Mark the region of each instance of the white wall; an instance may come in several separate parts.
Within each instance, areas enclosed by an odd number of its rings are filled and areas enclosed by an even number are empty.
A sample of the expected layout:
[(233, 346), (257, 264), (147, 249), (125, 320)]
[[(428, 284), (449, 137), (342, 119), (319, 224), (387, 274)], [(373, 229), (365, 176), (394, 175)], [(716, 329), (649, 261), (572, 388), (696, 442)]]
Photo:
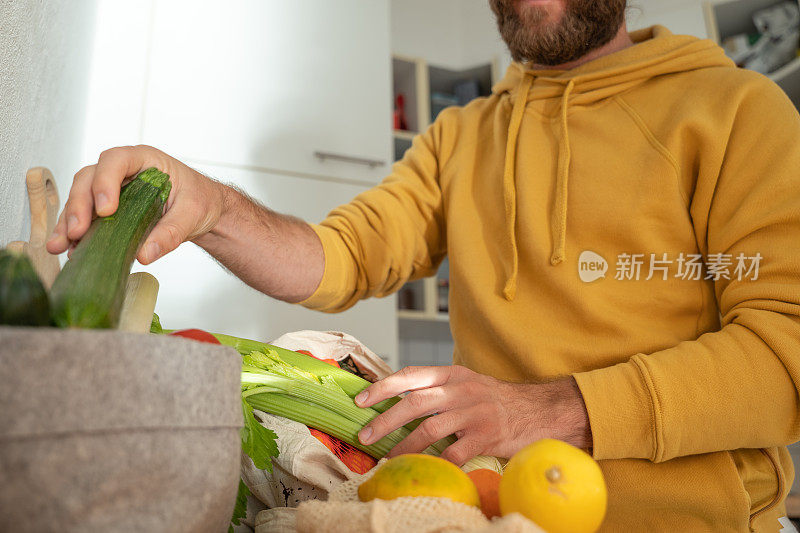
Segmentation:
[[(99, 0), (97, 4), (95, 33), (91, 66), (86, 89), (89, 103), (86, 110), (86, 124), (82, 146), (82, 166), (96, 163), (101, 152), (107, 148), (141, 143), (148, 69), (149, 42), (151, 37), (154, 0), (123, 1), (119, 0)], [(124, 22), (126, 38), (119, 38), (119, 26)]]
[[(494, 15), (491, 11), (488, 0), (391, 0), (391, 38), (393, 54), (424, 58), (433, 64), (457, 68), (465, 68), (496, 59), (501, 75), (510, 61), (509, 54), (497, 31)], [(707, 37), (702, 8), (703, 0), (629, 0), (627, 17), (629, 28), (633, 30), (661, 23), (675, 33), (693, 35), (703, 38)]]
[(431, 64), (453, 68), (466, 68), (494, 60), (498, 61), (502, 73), (510, 60), (505, 45), (499, 37), (494, 17), (486, 0), (391, 0), (391, 34), (392, 52), (401, 55), (424, 58)]
[(630, 30), (642, 28), (657, 24), (665, 26), (673, 33), (691, 35), (705, 39), (707, 35), (703, 13), (703, 0), (628, 0), (628, 24)]
[(26, 169), (35, 166), (47, 166), (54, 172), (61, 197), (65, 198), (74, 173), (79, 167), (86, 94), (85, 89), (93, 31), (95, 3), (91, 0), (68, 1), (0, 0), (0, 211), (2, 215), (0, 226), (0, 247), (13, 240), (28, 240), (30, 219), (25, 180)]
[(462, 57), (460, 3), (464, 0), (391, 0), (390, 6), (391, 36), (392, 53), (426, 58), (430, 63), (455, 66), (460, 65)]
[(463, 61), (466, 66), (471, 66), (477, 63), (482, 63), (493, 58), (497, 60), (497, 72), (501, 77), (512, 60), (505, 44), (500, 37), (497, 27), (495, 17), (489, 6), (488, 0), (469, 0), (462, 2), (462, 25)]

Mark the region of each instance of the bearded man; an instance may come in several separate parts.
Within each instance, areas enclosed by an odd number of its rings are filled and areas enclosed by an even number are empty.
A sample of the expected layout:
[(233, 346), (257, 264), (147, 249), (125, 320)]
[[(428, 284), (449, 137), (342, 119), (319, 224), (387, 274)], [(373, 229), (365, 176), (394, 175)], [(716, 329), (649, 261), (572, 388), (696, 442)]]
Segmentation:
[(489, 97), (443, 111), (381, 184), (333, 211), (321, 224), (313, 225), (274, 212), (150, 147), (120, 147), (103, 153), (97, 164), (79, 171), (49, 250), (63, 252), (87, 230), (94, 207), (100, 216), (114, 213), (122, 179), (152, 165), (170, 174), (174, 186), (166, 213), (141, 250), (138, 259), (147, 264), (189, 239), (205, 249), (246, 282), (270, 296), (328, 312), (343, 311), (362, 298), (390, 294), (409, 280), (432, 275), (446, 255), (450, 259), (451, 326), (455, 342), (454, 366), (407, 368), (370, 387), (355, 400), (364, 407), (406, 391), (411, 393), (363, 429), (359, 438), (368, 445), (416, 417), (433, 414), (390, 453), (415, 452), (452, 433), (459, 438), (443, 455), (459, 465), (479, 453), (507, 457), (535, 440), (550, 436), (589, 450), (604, 470), (610, 501), (603, 531), (776, 531), (785, 513), (784, 500), (794, 475), (786, 445), (800, 438), (797, 386), (800, 372), (800, 118), (787, 97), (765, 77), (738, 69), (715, 44), (655, 27), (629, 34), (624, 22), (625, 0), (490, 0), (501, 33), (515, 60)]

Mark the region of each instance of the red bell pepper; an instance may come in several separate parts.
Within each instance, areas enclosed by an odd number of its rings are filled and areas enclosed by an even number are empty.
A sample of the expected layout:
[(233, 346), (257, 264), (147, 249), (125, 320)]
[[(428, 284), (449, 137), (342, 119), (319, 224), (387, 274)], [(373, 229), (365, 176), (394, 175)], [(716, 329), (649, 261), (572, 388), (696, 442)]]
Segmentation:
[(211, 333), (198, 329), (185, 329), (183, 330), (177, 330), (169, 333), (169, 336), (174, 336), (188, 338), (196, 341), (219, 345), (221, 344)]

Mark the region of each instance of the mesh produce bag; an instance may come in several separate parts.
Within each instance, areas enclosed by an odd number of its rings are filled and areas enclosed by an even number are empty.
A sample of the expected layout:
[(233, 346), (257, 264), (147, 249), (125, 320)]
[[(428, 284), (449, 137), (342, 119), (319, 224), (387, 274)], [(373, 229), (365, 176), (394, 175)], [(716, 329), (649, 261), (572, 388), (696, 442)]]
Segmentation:
[[(248, 517), (243, 522), (252, 529), (257, 523), (254, 519), (256, 513), (266, 508), (291, 508), (308, 499), (327, 499), (330, 490), (373, 466), (374, 460), (356, 449), (341, 451), (343, 443), (320, 432), (316, 435), (304, 425), (284, 418), (255, 410), (254, 415), (264, 426), (274, 431), (278, 437), (279, 457), (273, 459), (273, 472), (257, 469), (247, 454), (242, 454), (242, 478), (253, 495), (248, 501)], [(375, 381), (391, 374), (392, 370), (383, 360), (352, 336), (338, 332), (301, 331), (286, 334), (270, 343), (286, 349), (305, 352), (321, 359), (331, 359), (344, 368), (348, 368), (370, 381)], [(337, 453), (332, 452), (322, 441), (328, 443)], [(286, 513), (280, 510), (281, 524)], [(353, 450), (364, 457), (356, 457)], [(371, 461), (365, 468), (365, 459)], [(277, 529), (263, 529), (271, 532)], [(348, 463), (342, 462), (342, 456)]]
[[(360, 502), (357, 494), (358, 486), (371, 476), (374, 470), (345, 482), (332, 490), (328, 501), (306, 501), (298, 507), (295, 514), (295, 530), (299, 533), (317, 533), (331, 531), (346, 533), (359, 533), (363, 532), (386, 533), (416, 532), (422, 533), (457, 532), (488, 533), (500, 532), (523, 533), (545, 533), (539, 527), (519, 514), (514, 514), (489, 521), (478, 508), (442, 498), (407, 497), (390, 500), (373, 500), (369, 502)], [(267, 529), (256, 528), (256, 533), (267, 533)]]
[[(373, 473), (374, 468), (363, 475), (353, 472), (353, 457), (344, 457), (350, 464), (350, 469), (341, 459), (342, 453), (335, 454), (317, 439), (305, 425), (280, 417), (255, 410), (255, 414), (264, 426), (275, 431), (280, 455), (273, 459), (272, 473), (256, 468), (248, 456), (242, 455), (242, 478), (253, 494), (248, 501), (246, 525), (255, 528), (256, 533), (281, 533), (299, 531), (356, 531), (360, 532), (419, 531), (518, 531), (522, 533), (542, 531), (518, 514), (503, 518), (496, 529), (477, 508), (439, 498), (406, 498), (390, 501), (358, 502), (357, 487)], [(306, 352), (322, 359), (332, 359), (342, 367), (349, 368), (371, 382), (389, 376), (392, 371), (381, 359), (353, 337), (339, 332), (302, 331), (285, 335), (270, 343), (283, 348)], [(501, 468), (498, 464), (477, 467)]]

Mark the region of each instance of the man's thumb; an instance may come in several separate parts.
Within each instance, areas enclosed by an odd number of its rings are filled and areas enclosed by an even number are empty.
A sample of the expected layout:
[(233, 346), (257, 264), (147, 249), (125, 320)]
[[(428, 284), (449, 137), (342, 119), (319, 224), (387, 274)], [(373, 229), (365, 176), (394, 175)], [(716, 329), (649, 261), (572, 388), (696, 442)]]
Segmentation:
[(184, 242), (190, 233), (186, 223), (180, 219), (180, 215), (175, 215), (174, 210), (168, 211), (153, 229), (139, 251), (137, 258), (141, 264), (148, 264), (177, 248), (183, 242)]

